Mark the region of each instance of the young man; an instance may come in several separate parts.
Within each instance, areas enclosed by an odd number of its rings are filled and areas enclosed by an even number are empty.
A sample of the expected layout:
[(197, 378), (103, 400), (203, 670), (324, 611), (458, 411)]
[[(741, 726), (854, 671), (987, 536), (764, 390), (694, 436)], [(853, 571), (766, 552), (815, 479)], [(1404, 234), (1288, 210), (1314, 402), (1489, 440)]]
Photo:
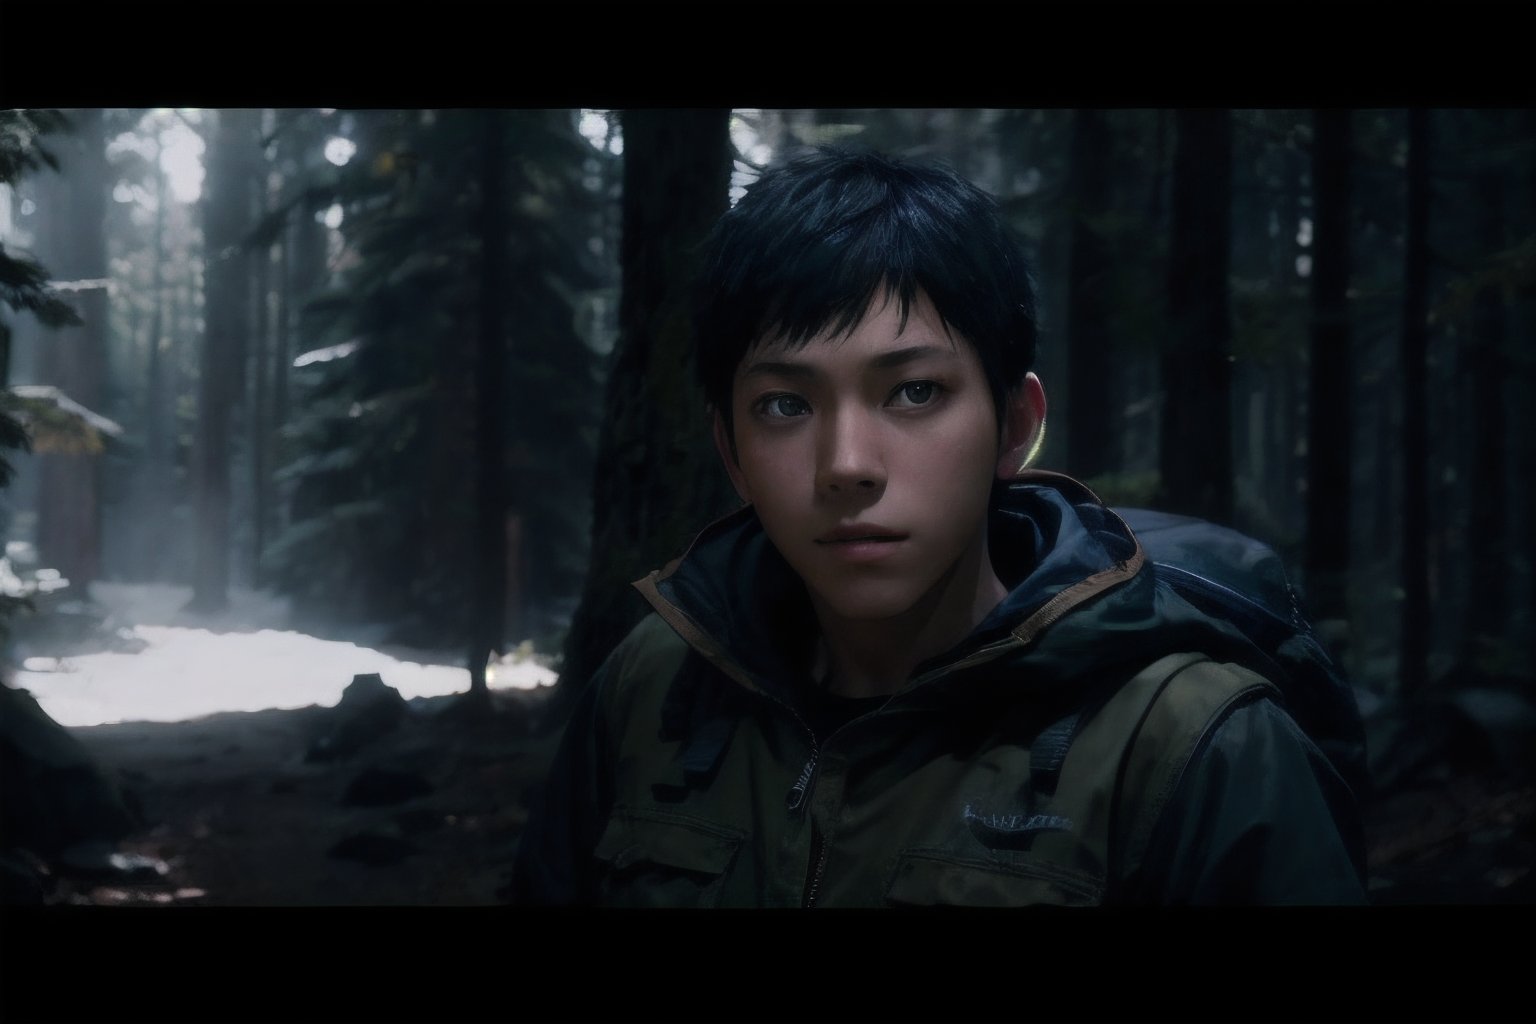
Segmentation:
[(883, 158), (822, 151), (768, 171), (721, 221), (708, 244), (696, 305), (697, 362), (722, 463), (746, 506), (703, 530), (684, 556), (635, 584), (654, 610), (606, 660), (579, 704), (520, 845), (511, 888), (518, 903), (789, 906), (1147, 902), (1362, 902), (1362, 847), (1352, 795), (1326, 759), (1277, 704), (1271, 663), (1239, 634), (1159, 584), (1135, 534), (1071, 478), (1025, 469), (1045, 429), (1046, 396), (1034, 373), (1035, 305), (1026, 262), (989, 196), (951, 173)]

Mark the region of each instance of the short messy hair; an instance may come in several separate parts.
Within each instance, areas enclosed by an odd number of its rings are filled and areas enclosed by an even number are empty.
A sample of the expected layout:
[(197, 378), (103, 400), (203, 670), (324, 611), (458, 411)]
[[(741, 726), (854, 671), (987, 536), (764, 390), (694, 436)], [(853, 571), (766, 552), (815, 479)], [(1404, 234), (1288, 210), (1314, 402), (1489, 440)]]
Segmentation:
[(1030, 266), (992, 196), (944, 166), (843, 149), (818, 148), (768, 169), (718, 222), (705, 243), (693, 298), (695, 370), (708, 403), (722, 414), (732, 437), (731, 394), (735, 371), (754, 344), (773, 338), (798, 349), (820, 333), (846, 334), (856, 327), (880, 287), (897, 297), (902, 326), (919, 289), (927, 294), (945, 324), (973, 346), (983, 367), (1000, 421), (1007, 392), (1023, 380), (1034, 362), (1037, 339), (1036, 301)]

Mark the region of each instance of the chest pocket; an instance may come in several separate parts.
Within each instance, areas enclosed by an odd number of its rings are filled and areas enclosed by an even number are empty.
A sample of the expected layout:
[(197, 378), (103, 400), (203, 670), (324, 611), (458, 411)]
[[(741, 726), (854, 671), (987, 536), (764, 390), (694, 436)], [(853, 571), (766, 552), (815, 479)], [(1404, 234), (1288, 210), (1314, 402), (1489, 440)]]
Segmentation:
[(1006, 864), (961, 857), (941, 851), (910, 850), (900, 855), (885, 894), (888, 904), (912, 906), (966, 906), (1095, 905), (1101, 902), (1102, 890), (1095, 880), (1045, 864)]
[(695, 818), (646, 809), (619, 807), (614, 810), (593, 853), (604, 867), (600, 887), (602, 903), (618, 906), (719, 906), (724, 879), (746, 834), (742, 831)]

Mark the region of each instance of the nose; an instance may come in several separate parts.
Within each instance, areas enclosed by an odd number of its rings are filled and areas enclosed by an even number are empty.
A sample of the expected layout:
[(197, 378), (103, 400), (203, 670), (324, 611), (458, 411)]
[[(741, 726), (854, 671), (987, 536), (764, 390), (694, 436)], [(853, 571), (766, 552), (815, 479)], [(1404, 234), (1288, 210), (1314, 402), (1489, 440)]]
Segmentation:
[(818, 461), (816, 479), (818, 492), (829, 495), (879, 495), (886, 483), (886, 472), (877, 423), (864, 410), (844, 404), (836, 410), (822, 416), (822, 432), (818, 439)]

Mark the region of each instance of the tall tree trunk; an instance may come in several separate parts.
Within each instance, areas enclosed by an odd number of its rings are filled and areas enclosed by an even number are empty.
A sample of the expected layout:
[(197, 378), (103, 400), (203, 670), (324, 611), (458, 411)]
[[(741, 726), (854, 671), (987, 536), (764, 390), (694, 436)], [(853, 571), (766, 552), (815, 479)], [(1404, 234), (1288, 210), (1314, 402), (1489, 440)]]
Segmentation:
[[(275, 345), (271, 417), (274, 433), (275, 464), (280, 465), (288, 458), (281, 431), (290, 419), (290, 384), (293, 358), (314, 346), (313, 332), (306, 316), (306, 304), (327, 280), (326, 230), (306, 203), (300, 203), (283, 233), (281, 263), (280, 312)], [(284, 183), (287, 188), (301, 190), (313, 181), (309, 165), (321, 148), (322, 141), (306, 120), (314, 115), (309, 111), (289, 111), (290, 124), (279, 137), (278, 145), (284, 160), (285, 173), (292, 173), (293, 180)], [(273, 522), (280, 528), (288, 524), (293, 488), (292, 483), (275, 485)]]
[[(1530, 232), (1536, 231), (1536, 151), (1527, 149), (1523, 165), (1519, 167), (1512, 192), (1516, 213), (1517, 237), (1529, 237)], [(1536, 665), (1536, 531), (1520, 527), (1516, 531), (1525, 542), (1526, 588), (1528, 626), (1524, 631), (1523, 650), (1517, 650), (1516, 655), (1525, 654), (1527, 665)], [(1536, 415), (1529, 402), (1521, 402), (1517, 407), (1520, 413), (1516, 435), (1518, 466), (1536, 465)], [(1520, 327), (1515, 332), (1517, 337), (1528, 337), (1536, 328), (1536, 297), (1528, 288), (1517, 306)], [(1536, 392), (1536, 360), (1525, 359), (1515, 385), (1521, 394)], [(1526, 515), (1520, 522), (1536, 519), (1536, 484), (1528, 473), (1522, 473), (1520, 481), (1524, 489)], [(1528, 108), (1517, 116), (1518, 130), (1525, 139), (1536, 138), (1536, 108)]]
[(568, 633), (558, 699), (563, 708), (580, 691), (602, 660), (645, 613), (646, 606), (627, 584), (679, 554), (697, 530), (736, 503), (714, 454), (702, 398), (693, 381), (688, 291), (696, 266), (696, 249), (727, 205), (731, 156), (727, 110), (716, 110), (636, 110), (623, 113), (624, 157), (620, 333), (607, 381), (606, 413), (599, 438), (591, 554), (583, 596)]
[[(251, 500), (252, 504), (251, 577), (256, 586), (263, 586), (262, 554), (266, 542), (271, 491), (270, 444), (272, 428), (269, 406), (269, 376), (271, 272), (272, 250), (270, 246), (263, 246), (253, 254), (253, 297), (255, 305), (252, 327), (252, 349), (249, 368), (252, 381), (248, 417), (248, 440), (251, 450)], [(258, 216), (264, 216), (269, 205), (266, 173), (263, 165), (255, 183)]]
[[(1462, 659), (1475, 665), (1489, 648), (1501, 641), (1506, 618), (1506, 575), (1510, 568), (1505, 533), (1505, 503), (1507, 499), (1505, 456), (1507, 447), (1503, 384), (1508, 373), (1505, 349), (1507, 335), (1505, 297), (1500, 283), (1486, 284), (1476, 298), (1473, 329), (1466, 349), (1465, 364), (1471, 376), (1472, 462), (1470, 481), (1463, 485), (1471, 497), (1464, 613)], [(1487, 167), (1475, 177), (1478, 252), (1490, 254), (1504, 250), (1505, 201), (1502, 168)], [(1502, 125), (1503, 112), (1491, 111), (1474, 115)], [(1490, 132), (1489, 146), (1504, 141), (1500, 133)]]
[(1312, 173), (1314, 225), (1312, 274), (1312, 332), (1310, 351), (1306, 571), (1311, 611), (1320, 618), (1347, 619), (1347, 575), (1349, 570), (1352, 450), (1351, 385), (1353, 367), (1347, 296), (1351, 260), (1350, 231), (1352, 116), (1348, 109), (1315, 110)]
[(226, 608), (230, 575), (231, 484), (231, 413), (241, 396), (240, 375), (243, 371), (248, 327), (248, 258), (240, 245), (250, 226), (249, 185), (250, 150), (256, 148), (256, 110), (225, 109), (217, 111), (217, 126), (211, 144), (203, 199), (205, 324), (198, 382), (198, 427), (194, 442), (195, 548), (193, 595), (189, 607), (206, 613)]
[(1404, 463), (1403, 512), (1402, 589), (1404, 594), (1399, 675), (1404, 695), (1422, 693), (1428, 681), (1428, 647), (1431, 626), (1428, 593), (1428, 426), (1424, 412), (1428, 405), (1427, 378), (1428, 223), (1430, 192), (1428, 165), (1428, 111), (1416, 107), (1408, 112), (1407, 196), (1401, 360), (1404, 381), (1401, 454)]
[(1109, 262), (1106, 241), (1094, 221), (1103, 216), (1110, 206), (1110, 135), (1104, 112), (1083, 108), (1075, 112), (1071, 156), (1071, 246), (1068, 276), (1067, 322), (1069, 364), (1065, 466), (1075, 475), (1091, 478), (1120, 468), (1119, 425), (1122, 415), (1117, 386), (1117, 367), (1110, 336), (1108, 284)]
[[(1383, 371), (1379, 383), (1375, 386), (1376, 418), (1375, 484), (1371, 489), (1373, 496), (1371, 521), (1378, 525), (1370, 532), (1374, 542), (1372, 549), (1372, 562), (1379, 564), (1389, 563), (1396, 548), (1394, 542), (1396, 529), (1398, 504), (1395, 498), (1396, 484), (1394, 468), (1395, 449), (1401, 438), (1394, 429), (1393, 412), (1394, 387), (1391, 374)], [(1383, 362), (1390, 366), (1391, 356), (1383, 353)]]
[(1166, 186), (1165, 181), (1169, 128), (1169, 111), (1160, 108), (1155, 115), (1156, 120), (1152, 178), (1149, 190), (1149, 221), (1155, 228), (1162, 226), (1166, 213), (1165, 198)]
[(1169, 337), (1162, 357), (1161, 506), (1167, 510), (1198, 516), (1225, 524), (1232, 516), (1231, 394), (1229, 282), (1232, 131), (1229, 110), (1182, 110), (1177, 113), (1169, 271)]
[[(1160, 404), (1157, 400), (1161, 339), (1137, 336), (1134, 346), (1121, 346), (1121, 395), (1133, 396), (1121, 421), (1120, 449), (1123, 469), (1140, 473), (1157, 470), (1159, 462), (1157, 437), (1160, 421)], [(1167, 193), (1169, 112), (1159, 109), (1154, 114), (1150, 180), (1144, 200), (1150, 240), (1167, 238)], [(1148, 319), (1154, 323), (1161, 319), (1161, 308), (1155, 314), (1149, 309)], [(1166, 298), (1165, 290), (1159, 289), (1154, 297)], [(1154, 242), (1147, 247), (1156, 250)], [(1166, 254), (1153, 254), (1165, 258)]]
[[(102, 283), (107, 276), (105, 220), (108, 187), (103, 110), (94, 108), (71, 112), (75, 131), (57, 145), (63, 179), (52, 191), (59, 201), (58, 227), (43, 254), (54, 280)], [(81, 595), (101, 571), (100, 457), (87, 453), (50, 453), (40, 457), (38, 545), (44, 560), (64, 574)], [(44, 382), (57, 385), (70, 397), (95, 412), (104, 412), (109, 303), (105, 284), (85, 284), (72, 294), (83, 324), (60, 330), (45, 342), (42, 361)]]
[[(274, 319), (269, 375), (271, 390), (267, 444), (269, 467), (274, 474), (283, 465), (285, 454), (282, 438), (282, 430), (287, 421), (289, 371), (293, 357), (291, 321), (293, 306), (291, 294), (291, 252), (292, 226), (288, 224), (278, 239)], [(286, 524), (281, 488), (274, 479), (269, 484), (269, 498), (272, 504), (268, 514), (269, 526), (276, 532), (280, 532)]]
[[(1306, 435), (1301, 413), (1304, 390), (1298, 365), (1287, 352), (1272, 379), (1275, 400), (1271, 435), (1274, 446), (1272, 453), (1275, 470), (1269, 502), (1272, 521), (1281, 535), (1298, 534), (1305, 529), (1306, 506), (1302, 490), (1308, 474), (1305, 446), (1297, 441)], [(1278, 241), (1272, 248), (1272, 282), (1281, 294), (1291, 292), (1298, 258), (1302, 253), (1298, 235), (1302, 213), (1302, 179), (1299, 161), (1282, 158)]]
[(506, 173), (505, 137), (508, 116), (499, 110), (480, 111), (480, 241), (479, 324), (475, 381), (475, 410), (476, 544), (471, 547), (471, 564), (465, 568), (472, 582), (471, 622), (467, 659), (471, 680), (470, 697), (484, 701), (488, 695), (486, 667), (488, 656), (502, 650), (505, 621), (507, 557), (504, 383), (509, 358), (502, 314), (507, 258), (507, 223), (504, 192)]
[(170, 197), (157, 145), (155, 164), (155, 186), (156, 210), (153, 240), (151, 299), (153, 303), (146, 374), (145, 403), (142, 414), (145, 444), (139, 472), (136, 477), (138, 499), (135, 503), (140, 547), (136, 555), (137, 574), (144, 579), (163, 579), (164, 534), (173, 504), (171, 481), (173, 477), (172, 456), (168, 436), (167, 353), (166, 290), (164, 269), (167, 258), (165, 242), (166, 206)]

